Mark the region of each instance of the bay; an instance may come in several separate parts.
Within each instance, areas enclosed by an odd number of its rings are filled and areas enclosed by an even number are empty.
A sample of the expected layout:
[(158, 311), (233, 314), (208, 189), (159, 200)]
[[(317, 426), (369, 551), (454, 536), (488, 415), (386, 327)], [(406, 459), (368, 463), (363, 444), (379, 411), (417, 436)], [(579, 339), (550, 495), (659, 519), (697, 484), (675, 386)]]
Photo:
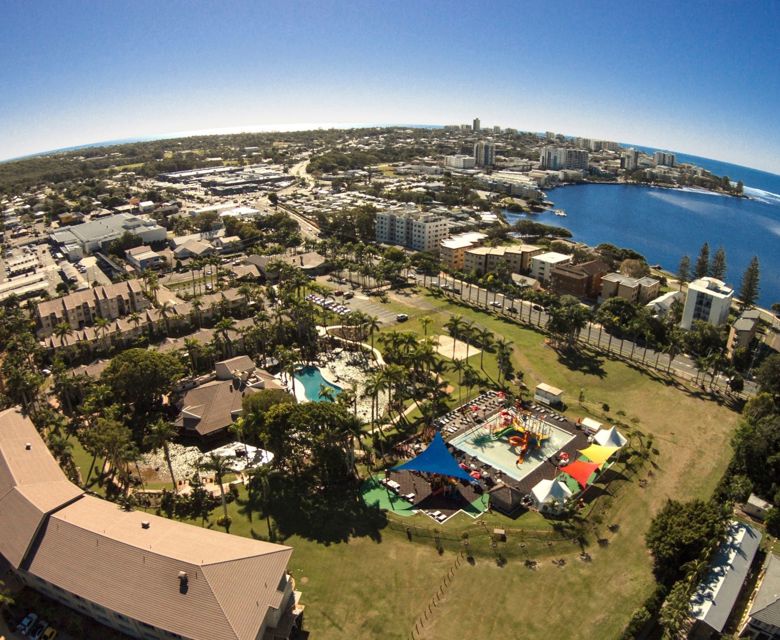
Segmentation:
[(585, 184), (560, 187), (547, 191), (549, 199), (555, 203), (555, 208), (565, 210), (568, 217), (557, 217), (550, 211), (530, 216), (504, 211), (508, 221), (527, 218), (569, 229), (577, 240), (593, 246), (603, 242), (630, 248), (644, 255), (650, 264), (660, 264), (669, 271), (676, 273), (681, 257), (688, 254), (694, 263), (702, 243), (709, 242), (712, 256), (719, 245), (725, 248), (727, 257), (727, 282), (738, 290), (745, 269), (754, 255), (758, 256), (761, 270), (759, 303), (765, 307), (780, 301), (780, 198), (771, 197), (746, 199), (717, 195), (704, 192), (679, 190), (633, 185), (605, 184)]

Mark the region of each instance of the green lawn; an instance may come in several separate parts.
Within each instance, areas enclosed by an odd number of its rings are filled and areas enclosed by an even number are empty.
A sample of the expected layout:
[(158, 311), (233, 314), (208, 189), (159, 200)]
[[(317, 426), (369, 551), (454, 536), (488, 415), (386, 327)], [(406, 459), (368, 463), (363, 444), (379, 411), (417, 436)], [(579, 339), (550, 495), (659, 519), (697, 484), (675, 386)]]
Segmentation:
[[(652, 591), (651, 561), (643, 539), (653, 513), (669, 498), (689, 499), (709, 496), (730, 457), (729, 438), (738, 418), (732, 410), (659, 378), (653, 378), (621, 362), (597, 357), (563, 360), (545, 344), (544, 336), (493, 316), (454, 305), (445, 300), (426, 297), (421, 301), (429, 310), (395, 302), (411, 319), (392, 329), (422, 333), (418, 318), (428, 314), (433, 322), (428, 335), (440, 333), (450, 313), (458, 313), (515, 343), (514, 361), (530, 388), (542, 380), (565, 390), (570, 416), (591, 415), (602, 420), (621, 420), (634, 440), (640, 429), (659, 452), (635, 474), (615, 466), (618, 477), (594, 503), (602, 518), (587, 538), (591, 562), (579, 560), (580, 546), (555, 534), (551, 523), (534, 512), (512, 520), (493, 512), (476, 520), (462, 513), (441, 527), (423, 515), (389, 516), (349, 503), (301, 523), (285, 516), (276, 524), (294, 550), (290, 567), (306, 606), (306, 627), (317, 640), (353, 638), (407, 639), (421, 615), (425, 622), (418, 637), (442, 639), (472, 637), (497, 640), (558, 636), (615, 639), (632, 613)], [(230, 507), (233, 535), (269, 537), (265, 519), (243, 514), (244, 490)], [(493, 550), (488, 533), (495, 527), (507, 529), (508, 539)], [(460, 560), (463, 533), (468, 533), (474, 564)], [(495, 356), (489, 352), (484, 359), (486, 374), (495, 378)], [(526, 558), (539, 561), (536, 571), (523, 566)], [(441, 593), (442, 578), (452, 570), (452, 579)], [(423, 615), (437, 592), (437, 599), (426, 621)], [(562, 569), (550, 562), (559, 557), (567, 561)], [(210, 515), (211, 527), (220, 513), (219, 507)], [(479, 369), (479, 356), (471, 356), (470, 363)], [(80, 464), (90, 461), (79, 453)], [(645, 489), (636, 481), (646, 480)]]

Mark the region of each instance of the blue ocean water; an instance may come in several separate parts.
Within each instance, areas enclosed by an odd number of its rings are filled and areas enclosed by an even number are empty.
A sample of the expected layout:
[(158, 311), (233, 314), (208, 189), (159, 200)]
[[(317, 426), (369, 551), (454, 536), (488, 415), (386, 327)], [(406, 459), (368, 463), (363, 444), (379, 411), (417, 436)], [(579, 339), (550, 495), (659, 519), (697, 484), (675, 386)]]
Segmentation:
[[(564, 218), (547, 212), (531, 217), (541, 222), (565, 227), (573, 233), (576, 240), (592, 245), (606, 242), (633, 249), (644, 255), (650, 264), (658, 264), (675, 273), (683, 255), (689, 255), (694, 262), (703, 242), (709, 242), (712, 255), (718, 246), (724, 247), (727, 258), (727, 281), (738, 290), (742, 276), (753, 255), (758, 256), (760, 264), (760, 305), (767, 306), (780, 301), (780, 197), (767, 189), (761, 189), (766, 195), (752, 199), (736, 198), (707, 193), (631, 185), (601, 184), (587, 184), (561, 187), (548, 191), (548, 198), (569, 214)], [(506, 212), (507, 219), (511, 221), (521, 216)], [(772, 181), (760, 183), (766, 187), (772, 187)]]

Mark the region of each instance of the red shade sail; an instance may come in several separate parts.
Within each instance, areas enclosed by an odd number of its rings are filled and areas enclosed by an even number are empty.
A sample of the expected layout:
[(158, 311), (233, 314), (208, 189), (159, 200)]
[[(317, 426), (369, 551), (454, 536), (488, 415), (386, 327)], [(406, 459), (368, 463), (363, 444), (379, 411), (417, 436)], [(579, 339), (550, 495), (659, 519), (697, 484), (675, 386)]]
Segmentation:
[(579, 460), (569, 464), (561, 470), (562, 472), (568, 475), (578, 482), (578, 483), (583, 489), (588, 485), (588, 480), (594, 472), (598, 470), (599, 466), (597, 463), (579, 461)]

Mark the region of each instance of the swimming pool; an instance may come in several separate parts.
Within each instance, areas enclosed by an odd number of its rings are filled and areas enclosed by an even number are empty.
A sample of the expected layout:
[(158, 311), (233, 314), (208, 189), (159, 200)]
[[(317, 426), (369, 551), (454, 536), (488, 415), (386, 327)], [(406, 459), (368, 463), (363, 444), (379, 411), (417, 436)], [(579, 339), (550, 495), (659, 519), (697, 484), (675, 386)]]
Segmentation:
[[(306, 400), (315, 402), (318, 401), (332, 402), (343, 389), (339, 386), (326, 380), (318, 368), (314, 366), (306, 366), (296, 371), (294, 375), (295, 379), (303, 386), (305, 394)], [(322, 386), (329, 387), (332, 391), (333, 398), (323, 397), (319, 394)]]
[(507, 440), (494, 438), (487, 424), (480, 425), (450, 440), (449, 444), (501, 471), (515, 480), (521, 480), (549, 458), (574, 439), (574, 435), (560, 429), (549, 423), (544, 423), (550, 437), (544, 441), (542, 446), (530, 450), (525, 456), (522, 464), (517, 464), (518, 456), (514, 448), (510, 446)]

